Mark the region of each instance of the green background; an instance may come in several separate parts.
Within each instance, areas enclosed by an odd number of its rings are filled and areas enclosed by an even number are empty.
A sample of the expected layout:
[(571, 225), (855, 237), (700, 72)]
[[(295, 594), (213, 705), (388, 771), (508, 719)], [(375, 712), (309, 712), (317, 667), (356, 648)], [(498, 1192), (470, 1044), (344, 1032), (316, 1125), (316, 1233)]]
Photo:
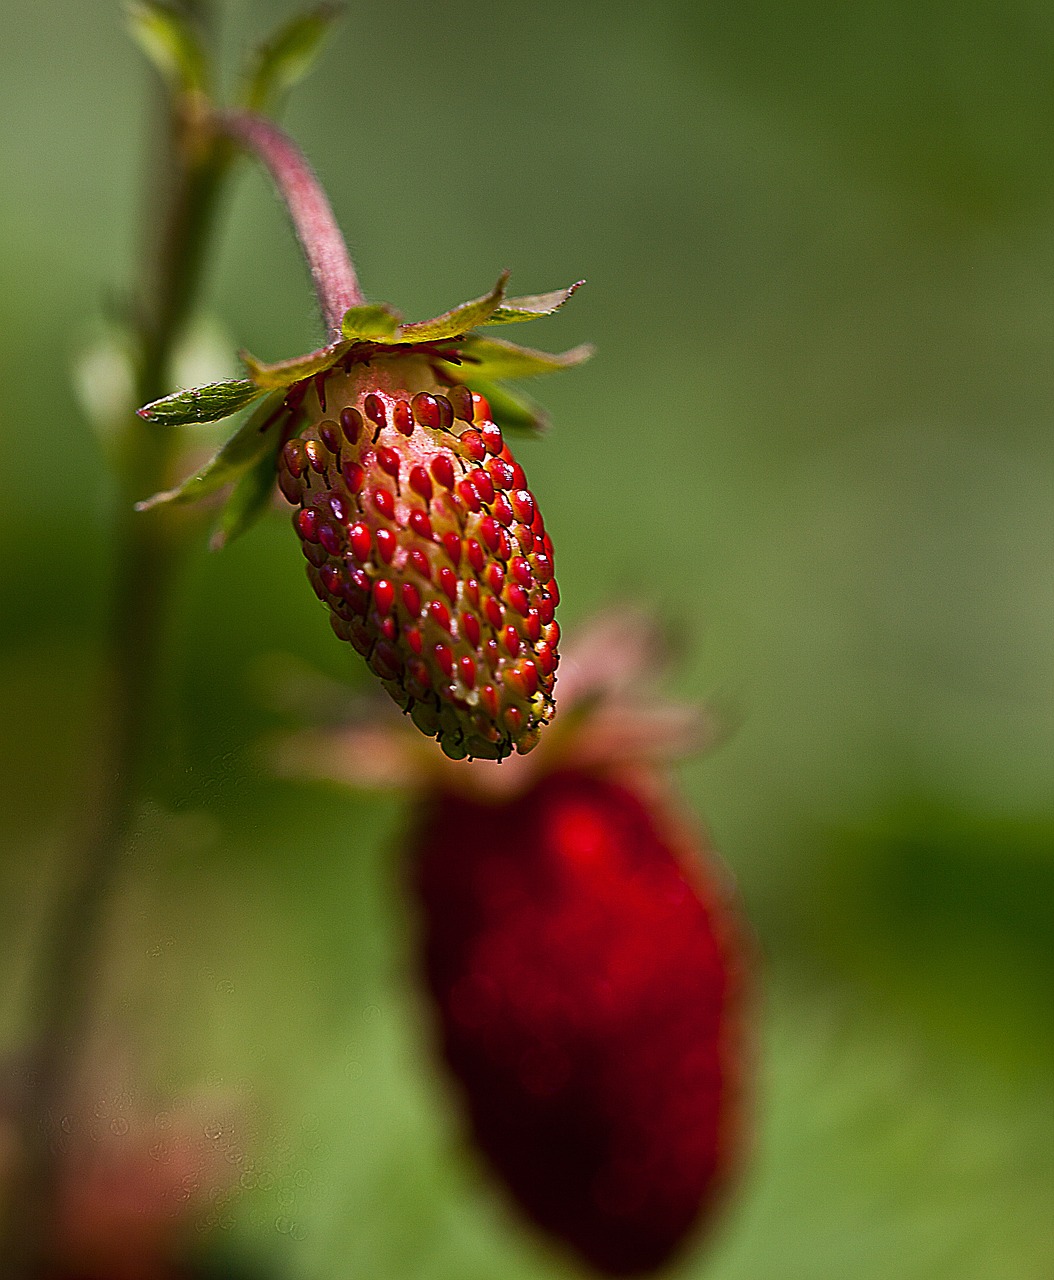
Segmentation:
[[(368, 293), (420, 318), (484, 291), (506, 265), (521, 293), (589, 279), (568, 308), (526, 338), (551, 348), (595, 340), (593, 362), (538, 386), (555, 429), (519, 451), (555, 539), (565, 630), (614, 599), (656, 607), (686, 638), (675, 694), (716, 700), (739, 729), (719, 750), (680, 768), (682, 785), (737, 876), (759, 942), (757, 1103), (753, 1158), (737, 1201), (677, 1273), (720, 1280), (898, 1277), (902, 1280), (1042, 1280), (1054, 1273), (1054, 662), (1054, 7), (1031, 3), (623, 3), (393, 1), (352, 11), (284, 116), (328, 185)], [(128, 1070), (142, 1096), (211, 1094), (229, 1101), (243, 1191), (206, 1214), (212, 1256), (297, 1280), (553, 1277), (571, 1268), (523, 1229), (458, 1142), (457, 1114), (433, 1062), (399, 885), (400, 805), (269, 779), (254, 745), (277, 721), (265, 694), (269, 655), (286, 653), (364, 688), (358, 659), (333, 639), (285, 519), (274, 516), (221, 555), (195, 554), (183, 584), (170, 661), (178, 726), (169, 768), (135, 835), (136, 871), (114, 906), (96, 1021), (101, 1058)], [(27, 971), (94, 753), (93, 693), (107, 574), (107, 470), (73, 395), (69, 370), (111, 299), (133, 280), (149, 123), (150, 76), (107, 0), (9, 0), (0, 43), (0, 709), (0, 1047), (15, 1052), (28, 1034)], [(304, 272), (279, 208), (258, 173), (244, 172), (227, 211), (207, 307), (235, 346), (275, 359), (313, 346), (319, 334)], [(228, 57), (290, 11), (285, 3), (223, 5)]]

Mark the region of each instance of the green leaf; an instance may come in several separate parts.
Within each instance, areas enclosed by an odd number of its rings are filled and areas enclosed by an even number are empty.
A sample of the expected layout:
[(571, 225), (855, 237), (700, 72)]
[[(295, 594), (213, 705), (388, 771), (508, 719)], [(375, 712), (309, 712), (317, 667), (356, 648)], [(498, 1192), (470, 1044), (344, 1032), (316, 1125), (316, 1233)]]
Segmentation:
[(306, 75), (310, 70), (336, 20), (342, 15), (342, 5), (325, 3), (294, 17), (279, 28), (257, 49), (249, 69), (244, 97), (246, 107), (253, 111), (261, 111)]
[(208, 82), (208, 57), (197, 33), (187, 20), (173, 9), (154, 0), (128, 0), (126, 11), (130, 33), (146, 55), (167, 81), (177, 89), (186, 92), (205, 92)]
[(252, 467), (247, 470), (236, 483), (230, 496), (224, 505), (219, 522), (210, 542), (211, 550), (220, 550), (255, 524), (269, 510), (276, 480), (277, 447), (281, 442), (281, 432), (275, 440), (275, 447), (269, 447)]
[(204, 466), (174, 489), (160, 492), (136, 504), (136, 511), (145, 511), (157, 506), (170, 503), (190, 503), (213, 494), (241, 477), (269, 453), (273, 456), (281, 437), (283, 395), (277, 393), (268, 397), (256, 411)]
[(496, 383), (476, 380), (466, 383), (473, 390), (485, 396), (491, 408), (493, 420), (505, 431), (536, 436), (542, 434), (549, 426), (548, 416), (544, 409), (532, 398), (519, 391), (514, 391)]
[(552, 314), (561, 308), (585, 281), (580, 279), (569, 287), (543, 294), (506, 299), (487, 319), (481, 322), (486, 325), (492, 325), (523, 322)]
[(543, 352), (499, 339), (470, 335), (460, 350), (464, 363), (458, 376), (460, 380), (468, 382), (481, 378), (488, 381), (529, 377), (573, 367), (590, 358), (596, 349), (590, 344), (584, 344), (558, 354)]
[(181, 391), (152, 402), (137, 411), (139, 416), (158, 425), (174, 426), (210, 423), (231, 415), (263, 395), (264, 391), (252, 381), (245, 379), (218, 382)]
[(398, 332), (399, 340), (410, 342), (429, 342), (459, 336), (484, 323), (495, 312), (502, 300), (509, 273), (504, 271), (493, 289), (486, 295), (460, 305), (434, 319), (403, 325)]
[(399, 327), (401, 316), (395, 310), (386, 304), (366, 304), (350, 308), (345, 314), (342, 321), (342, 332), (345, 339), (353, 341), (392, 339)]
[(271, 364), (261, 362), (246, 351), (240, 352), (240, 357), (256, 387), (265, 390), (284, 388), (332, 367), (345, 353), (352, 344), (346, 341), (330, 344), (306, 355)]

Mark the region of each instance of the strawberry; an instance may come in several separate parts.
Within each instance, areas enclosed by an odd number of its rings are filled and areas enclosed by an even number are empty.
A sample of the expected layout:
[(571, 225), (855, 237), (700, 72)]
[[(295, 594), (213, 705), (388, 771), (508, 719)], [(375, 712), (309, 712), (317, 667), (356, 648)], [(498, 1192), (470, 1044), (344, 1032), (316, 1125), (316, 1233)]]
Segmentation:
[(448, 755), (502, 758), (516, 745), (521, 752), (530, 749), (552, 712), (559, 629), (554, 617), (558, 594), (553, 574), (552, 547), (535, 500), (483, 397), (462, 386), (442, 386), (422, 355), (378, 359), (332, 373), (314, 392), (322, 418), (300, 437), (287, 442), (280, 456), (279, 486), (296, 508), (292, 523), (302, 543), (312, 587), (330, 609), (333, 631), (360, 652), (393, 698)]
[[(33, 1266), (2, 1268), (4, 1277), (28, 1273), (36, 1280), (193, 1280), (199, 1271), (187, 1261), (187, 1239), (228, 1212), (243, 1154), (244, 1126), (228, 1100), (214, 1094), (183, 1100), (157, 1097), (126, 1076), (122, 1064), (113, 1059), (97, 1059), (78, 1077), (57, 1111), (53, 1136), (57, 1157), (54, 1185), (47, 1204), (46, 1256)], [(8, 1098), (0, 1087), (0, 1150), (8, 1140), (23, 1096), (17, 1085)], [(10, 1058), (0, 1069), (16, 1067)]]
[(445, 793), (426, 805), (412, 843), (424, 920), (425, 975), (438, 1010), (446, 1059), (462, 1087), (475, 1140), (529, 1216), (607, 1274), (632, 1274), (660, 1267), (722, 1189), (734, 1152), (731, 1117), (736, 1089), (737, 949), (726, 896), (707, 860), (710, 856), (642, 789), (574, 770), (549, 775), (524, 794), (500, 806)]
[(154, 422), (209, 421), (264, 396), (263, 405), (207, 466), (179, 486), (138, 505), (194, 500), (236, 480), (216, 541), (227, 542), (266, 507), (275, 481), (290, 504), (313, 588), (328, 608), (334, 632), (361, 653), (394, 700), (451, 758), (478, 757), (495, 760), (532, 750), (552, 713), (559, 635), (552, 546), (538, 504), (501, 430), (539, 426), (537, 408), (512, 394), (499, 380), (572, 366), (590, 354), (586, 347), (554, 356), (470, 332), (477, 326), (525, 321), (557, 310), (578, 286), (543, 295), (505, 300), (503, 275), (492, 292), (429, 321), (403, 325), (389, 307), (362, 305), (346, 311), (338, 340), (307, 356), (270, 366), (244, 356), (251, 378), (180, 393), (139, 411)]
[(283, 772), (417, 788), (418, 816), (406, 844), (410, 884), (421, 922), (421, 974), (434, 1002), (445, 1060), (459, 1085), (474, 1140), (521, 1208), (539, 1226), (607, 1275), (643, 1273), (665, 1264), (695, 1227), (712, 1221), (740, 1157), (742, 1094), (748, 1065), (743, 1034), (748, 946), (723, 869), (707, 843), (681, 815), (657, 766), (698, 738), (698, 713), (648, 697), (645, 679), (657, 667), (652, 631), (624, 612), (595, 624), (565, 654), (560, 693), (564, 714), (535, 753), (503, 764), (451, 762), (424, 755), (408, 733), (363, 719), (343, 729), (300, 732), (281, 747), (279, 765)]

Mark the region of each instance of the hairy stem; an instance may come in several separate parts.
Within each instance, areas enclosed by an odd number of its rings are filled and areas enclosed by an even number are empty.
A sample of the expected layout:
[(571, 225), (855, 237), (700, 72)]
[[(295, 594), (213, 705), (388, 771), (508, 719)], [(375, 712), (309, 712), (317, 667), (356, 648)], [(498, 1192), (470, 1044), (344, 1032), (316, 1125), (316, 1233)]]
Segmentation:
[(324, 191), (306, 158), (296, 144), (272, 122), (246, 111), (230, 111), (218, 116), (217, 126), (237, 143), (257, 156), (269, 171), (289, 214), (309, 267), (316, 293), (330, 340), (340, 338), (342, 316), (351, 307), (361, 305), (364, 301), (347, 247)]
[[(134, 514), (132, 503), (164, 485), (178, 438), (172, 430), (143, 422), (130, 412), (118, 442), (119, 466), (112, 545), (114, 573), (95, 751), (97, 776), (54, 914), (47, 930), (32, 1000), (39, 1027), (21, 1102), (19, 1155), (6, 1217), (0, 1274), (13, 1280), (45, 1274), (53, 1241), (59, 1169), (59, 1122), (68, 1103), (89, 1018), (100, 942), (152, 753), (157, 674), (171, 587), (179, 556), (177, 531), (167, 511)], [(161, 186), (165, 205), (144, 260), (138, 332), (137, 404), (155, 399), (169, 390), (171, 362), (199, 285), (221, 184), (233, 150), (211, 130), (203, 103), (177, 95), (167, 106), (167, 157), (163, 171), (151, 181), (150, 196)]]

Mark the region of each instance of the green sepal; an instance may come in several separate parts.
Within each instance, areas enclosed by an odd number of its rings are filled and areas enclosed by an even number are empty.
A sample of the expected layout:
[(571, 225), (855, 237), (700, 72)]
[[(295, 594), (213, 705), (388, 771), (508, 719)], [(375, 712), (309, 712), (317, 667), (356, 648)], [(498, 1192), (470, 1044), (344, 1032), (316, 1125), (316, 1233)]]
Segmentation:
[(540, 375), (576, 366), (591, 357), (595, 349), (591, 344), (583, 344), (562, 353), (547, 353), (502, 340), (473, 334), (468, 336), (460, 349), (463, 364), (458, 379), (469, 383), (478, 378), (488, 381), (520, 378)]
[(484, 323), (493, 315), (503, 299), (509, 272), (505, 270), (489, 294), (460, 305), (430, 320), (402, 325), (398, 332), (398, 340), (411, 343), (432, 342), (459, 336)]
[(341, 325), (343, 337), (350, 341), (384, 341), (395, 337), (400, 325), (401, 315), (387, 304), (364, 304), (349, 309), (344, 315)]
[(264, 390), (249, 379), (223, 381), (181, 391), (159, 399), (137, 410), (138, 416), (155, 424), (169, 426), (196, 425), (217, 421), (240, 410), (264, 394)]
[(145, 511), (169, 503), (185, 504), (207, 497), (239, 479), (267, 455), (273, 458), (281, 441), (281, 427), (285, 416), (281, 411), (284, 394), (277, 393), (268, 397), (238, 430), (202, 468), (173, 489), (157, 493), (136, 504), (136, 511)]
[[(244, 351), (240, 353), (251, 383), (259, 392), (286, 388), (332, 368), (359, 344), (371, 344), (365, 349), (379, 355), (410, 347), (459, 339), (459, 353), (465, 363), (458, 380), (474, 385), (477, 380), (489, 382), (533, 376), (572, 367), (589, 358), (595, 349), (588, 343), (554, 355), (469, 331), (500, 316), (494, 323), (510, 323), (549, 315), (565, 303), (581, 282), (551, 293), (521, 297), (502, 305), (508, 272), (503, 273), (490, 293), (454, 308), (431, 320), (400, 325), (399, 313), (387, 304), (364, 304), (348, 309), (342, 320), (342, 338), (305, 355), (269, 364)], [(530, 414), (532, 421), (537, 417), (532, 407)]]
[(580, 280), (566, 288), (542, 294), (505, 299), (482, 324), (493, 325), (524, 322), (550, 315), (559, 310), (586, 281)]
[(279, 28), (255, 51), (246, 80), (243, 103), (250, 111), (261, 112), (305, 76), (310, 70), (336, 20), (342, 15), (342, 5), (325, 3), (296, 16)]
[(277, 446), (283, 442), (279, 432), (274, 448), (269, 447), (236, 483), (222, 510), (219, 521), (210, 541), (211, 550), (220, 550), (255, 524), (269, 511), (276, 480)]
[(261, 362), (245, 350), (240, 353), (240, 357), (256, 387), (265, 390), (274, 390), (288, 387), (297, 382), (329, 369), (346, 353), (353, 344), (347, 341), (338, 341), (305, 355), (272, 364)]
[(130, 33), (142, 50), (166, 80), (182, 92), (206, 92), (209, 76), (208, 57), (198, 34), (190, 23), (173, 9), (154, 0), (128, 0), (126, 11)]
[(514, 391), (500, 384), (474, 379), (465, 384), (486, 398), (490, 406), (493, 420), (503, 431), (534, 436), (539, 436), (549, 428), (549, 419), (544, 409), (531, 397), (518, 390)]

